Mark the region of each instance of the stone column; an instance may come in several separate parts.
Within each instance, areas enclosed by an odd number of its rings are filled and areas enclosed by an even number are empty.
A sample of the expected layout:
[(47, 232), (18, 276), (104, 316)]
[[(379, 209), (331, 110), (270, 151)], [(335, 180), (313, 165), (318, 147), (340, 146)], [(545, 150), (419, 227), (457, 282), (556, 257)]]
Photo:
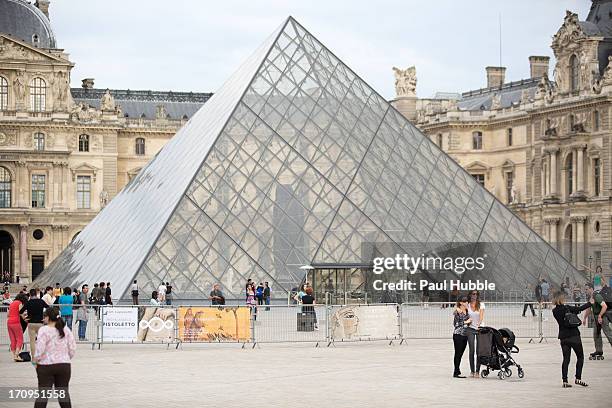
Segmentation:
[(63, 208), (69, 208), (68, 197), (68, 189), (69, 175), (68, 162), (62, 162), (60, 168), (61, 175), (60, 177), (61, 181), (60, 192), (60, 199)]
[(29, 276), (28, 271), (28, 265), (27, 242), (27, 224), (19, 224), (19, 240), (20, 262), (20, 266), (19, 273), (20, 279), (27, 280)]
[(577, 166), (574, 167), (577, 169), (577, 188), (576, 192), (579, 193), (584, 194), (585, 189), (584, 186), (584, 149), (581, 145), (577, 150)]
[(570, 219), (573, 221), (576, 232), (575, 234), (575, 261), (574, 263), (578, 269), (581, 269), (585, 263), (585, 228), (586, 216), (575, 216)]
[(552, 247), (558, 250), (558, 241), (557, 237), (558, 231), (558, 227), (557, 227), (560, 220), (560, 218), (546, 218), (545, 221), (548, 231), (548, 241)]
[(550, 187), (551, 189), (551, 185), (550, 174), (551, 174), (550, 167), (551, 169), (550, 164), (551, 160), (549, 152), (546, 152), (546, 161), (545, 188), (545, 196), (549, 196), (551, 192)]
[(557, 153), (558, 149), (550, 150), (550, 165), (549, 169), (550, 177), (550, 190), (549, 195), (553, 196), (557, 196), (558, 192), (557, 191)]
[(575, 195), (577, 191), (577, 153), (576, 149), (572, 149), (572, 195)]

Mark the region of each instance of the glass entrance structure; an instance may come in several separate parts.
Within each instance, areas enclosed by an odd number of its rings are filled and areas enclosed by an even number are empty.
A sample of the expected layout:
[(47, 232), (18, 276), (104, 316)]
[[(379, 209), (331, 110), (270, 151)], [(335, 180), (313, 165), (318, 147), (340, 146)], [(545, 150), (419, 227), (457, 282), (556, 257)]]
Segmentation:
[(293, 18), (283, 23), (138, 175), (130, 182), (47, 269), (37, 281), (75, 286), (85, 282), (111, 281), (115, 290), (128, 297), (130, 283), (136, 278), (143, 292), (154, 290), (163, 281), (170, 281), (178, 298), (205, 298), (214, 283), (221, 283), (228, 299), (242, 299), (246, 279), (269, 282), (275, 294), (292, 291), (305, 277), (304, 265), (363, 263), (361, 247), (364, 242), (384, 242), (401, 249), (404, 242), (422, 244), (422, 251), (435, 250), (436, 243), (487, 242), (490, 270), (500, 290), (517, 289), (541, 276), (555, 283), (569, 276), (573, 282), (582, 278), (570, 264), (414, 126)]

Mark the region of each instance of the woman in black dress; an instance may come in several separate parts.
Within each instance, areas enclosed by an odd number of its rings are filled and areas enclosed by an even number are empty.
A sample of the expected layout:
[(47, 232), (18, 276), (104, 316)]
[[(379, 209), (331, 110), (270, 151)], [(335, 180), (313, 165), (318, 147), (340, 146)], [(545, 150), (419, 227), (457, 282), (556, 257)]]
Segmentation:
[(580, 306), (571, 306), (565, 304), (565, 293), (561, 291), (554, 293), (553, 302), (554, 305), (553, 314), (559, 326), (559, 332), (558, 336), (563, 354), (562, 371), (563, 388), (569, 388), (573, 386), (568, 383), (568, 368), (571, 356), (572, 349), (577, 356), (575, 380), (575, 384), (585, 387), (589, 385), (581, 380), (584, 359), (584, 355), (580, 333), (577, 325), (572, 324), (572, 314), (576, 315), (590, 307), (590, 303), (588, 302)]

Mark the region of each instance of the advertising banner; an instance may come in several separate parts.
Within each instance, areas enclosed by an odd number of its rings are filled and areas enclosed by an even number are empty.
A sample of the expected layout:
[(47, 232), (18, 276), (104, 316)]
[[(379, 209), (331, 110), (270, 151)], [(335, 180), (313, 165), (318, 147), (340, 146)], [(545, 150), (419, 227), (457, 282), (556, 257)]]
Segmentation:
[(248, 341), (251, 339), (250, 322), (250, 309), (246, 307), (179, 307), (178, 311), (179, 317), (179, 339), (186, 342), (234, 341)]
[(104, 342), (132, 342), (136, 340), (138, 323), (138, 308), (132, 307), (104, 307), (102, 310), (103, 315), (102, 319), (103, 323), (103, 329), (102, 334)]
[(138, 324), (138, 333), (137, 340), (143, 342), (174, 342), (175, 338), (176, 310), (172, 308), (154, 307), (146, 307)]
[(330, 330), (332, 340), (337, 341), (371, 340), (376, 339), (389, 339), (398, 338), (400, 334), (399, 332), (398, 313), (397, 305), (374, 305), (368, 306), (350, 305), (348, 306), (336, 307), (332, 309), (332, 314), (330, 320)]

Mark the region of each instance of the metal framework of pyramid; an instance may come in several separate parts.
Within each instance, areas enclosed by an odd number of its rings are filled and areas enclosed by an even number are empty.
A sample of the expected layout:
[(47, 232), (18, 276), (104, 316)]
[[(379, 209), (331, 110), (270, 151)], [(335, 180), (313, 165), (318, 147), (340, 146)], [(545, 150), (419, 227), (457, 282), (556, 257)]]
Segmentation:
[[(153, 290), (163, 281), (171, 282), (178, 298), (205, 298), (215, 282), (221, 283), (229, 298), (243, 298), (244, 280), (269, 281), (276, 293), (295, 287), (305, 277), (301, 266), (316, 263), (360, 263), (362, 242), (423, 243), (486, 242), (495, 282), (504, 289), (518, 289), (542, 275), (557, 283), (569, 276), (576, 282), (580, 275), (568, 262), (485, 189), (291, 17), (287, 19), (139, 174), (116, 196), (36, 281), (41, 283), (58, 282), (70, 286), (110, 280), (116, 292), (128, 297), (131, 281), (137, 278), (142, 291)], [(514, 242), (510, 250), (500, 243)]]

